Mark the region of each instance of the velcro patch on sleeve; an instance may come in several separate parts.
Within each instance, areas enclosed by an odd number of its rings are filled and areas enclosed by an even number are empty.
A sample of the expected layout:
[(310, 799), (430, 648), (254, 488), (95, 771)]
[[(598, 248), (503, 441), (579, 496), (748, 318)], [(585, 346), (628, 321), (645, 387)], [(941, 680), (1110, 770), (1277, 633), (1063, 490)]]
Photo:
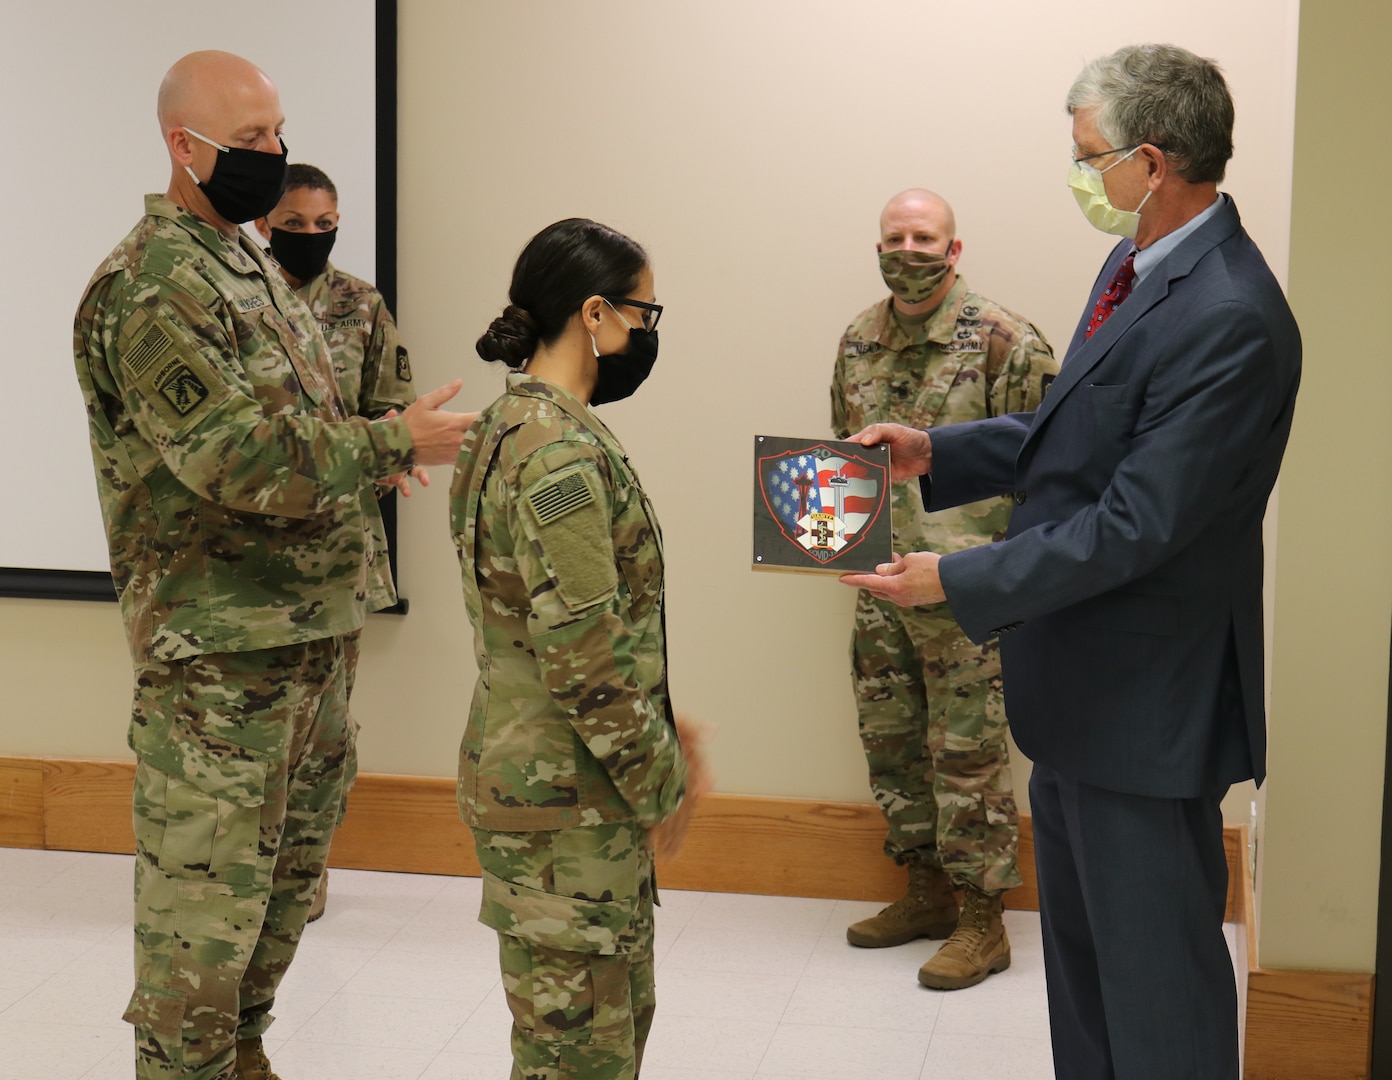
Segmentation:
[(134, 377), (139, 378), (164, 354), (173, 343), (173, 338), (160, 321), (152, 321), (143, 334), (122, 356), (122, 362)]
[(592, 462), (583, 462), (546, 475), (524, 489), (521, 498), (522, 518), (532, 547), (567, 611), (575, 613), (612, 596), (618, 588), (618, 570), (613, 548), (612, 521), (602, 494), (599, 472)]
[(148, 406), (150, 418), (177, 442), (201, 421), (208, 410), (225, 402), (232, 394), (232, 389), (187, 337), (164, 318), (154, 315), (147, 322), (130, 327), (127, 343), (119, 347), (122, 367), (129, 373), (131, 384)]
[(582, 473), (575, 471), (550, 481), (528, 495), (527, 499), (539, 526), (547, 526), (595, 501), (595, 496)]

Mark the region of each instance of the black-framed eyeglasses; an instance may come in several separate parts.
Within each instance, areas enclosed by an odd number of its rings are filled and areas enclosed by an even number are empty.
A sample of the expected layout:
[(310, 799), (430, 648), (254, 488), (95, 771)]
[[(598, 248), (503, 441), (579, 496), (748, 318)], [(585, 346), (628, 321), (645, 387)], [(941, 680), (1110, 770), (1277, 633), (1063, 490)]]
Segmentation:
[(1129, 153), (1133, 150), (1138, 150), (1147, 143), (1142, 142), (1138, 142), (1131, 146), (1115, 146), (1110, 150), (1100, 150), (1096, 153), (1084, 153), (1082, 157), (1075, 157), (1072, 164), (1083, 164), (1083, 161), (1090, 161), (1097, 157), (1106, 157), (1110, 153)]
[(641, 321), (644, 329), (651, 332), (656, 328), (663, 310), (663, 306), (634, 299), (610, 294), (600, 294), (602, 298), (616, 308), (620, 306), (628, 306), (638, 308), (641, 313)]

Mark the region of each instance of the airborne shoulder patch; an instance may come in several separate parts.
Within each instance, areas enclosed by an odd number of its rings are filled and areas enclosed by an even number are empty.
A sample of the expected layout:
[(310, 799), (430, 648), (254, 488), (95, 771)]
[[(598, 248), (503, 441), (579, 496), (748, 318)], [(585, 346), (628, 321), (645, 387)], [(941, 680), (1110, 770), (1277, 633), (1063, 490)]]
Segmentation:
[(180, 417), (186, 416), (208, 397), (209, 391), (204, 381), (185, 364), (180, 363), (165, 374), (158, 386), (158, 390), (169, 402)]

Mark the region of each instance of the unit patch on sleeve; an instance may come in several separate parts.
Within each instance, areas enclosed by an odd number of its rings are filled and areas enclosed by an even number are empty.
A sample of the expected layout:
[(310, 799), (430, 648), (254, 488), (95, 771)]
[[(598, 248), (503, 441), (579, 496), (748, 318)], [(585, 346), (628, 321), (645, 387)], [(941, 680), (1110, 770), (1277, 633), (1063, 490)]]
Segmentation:
[(190, 414), (208, 395), (209, 391), (204, 382), (185, 364), (180, 363), (173, 366), (158, 384), (158, 389), (181, 417)]
[(122, 368), (131, 376), (130, 385), (148, 404), (151, 419), (177, 441), (198, 424), (208, 409), (219, 405), (232, 396), (233, 391), (178, 326), (159, 316), (142, 311), (128, 321), (129, 338), (118, 346)]
[(396, 352), (396, 370), (397, 378), (403, 381), (410, 382), (412, 377), (408, 353), (405, 347), (398, 345)]

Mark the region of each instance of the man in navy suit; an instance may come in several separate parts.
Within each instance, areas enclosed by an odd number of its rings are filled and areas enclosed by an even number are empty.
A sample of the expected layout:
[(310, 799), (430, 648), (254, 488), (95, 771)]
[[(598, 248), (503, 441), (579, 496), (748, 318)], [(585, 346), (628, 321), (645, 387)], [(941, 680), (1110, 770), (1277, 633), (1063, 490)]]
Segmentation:
[(905, 606), (944, 601), (974, 642), (1000, 635), (1007, 711), (1017, 744), (1035, 763), (1030, 789), (1056, 1075), (1062, 1080), (1237, 1078), (1237, 993), (1222, 930), (1227, 880), (1220, 803), (1231, 783), (1264, 775), (1262, 519), (1289, 434), (1300, 369), (1300, 335), (1281, 290), (1218, 184), (1231, 153), (1232, 101), (1217, 65), (1174, 46), (1124, 47), (1086, 67), (1067, 96), (1074, 141), (1072, 187), (1090, 223), (1122, 237), (1101, 272), (1057, 378), (1037, 411), (923, 431), (878, 424), (856, 436), (863, 444), (891, 443), (895, 478), (918, 475), (928, 511), (1010, 492), (1017, 506), (1003, 541), (944, 556), (921, 551), (844, 582)]

